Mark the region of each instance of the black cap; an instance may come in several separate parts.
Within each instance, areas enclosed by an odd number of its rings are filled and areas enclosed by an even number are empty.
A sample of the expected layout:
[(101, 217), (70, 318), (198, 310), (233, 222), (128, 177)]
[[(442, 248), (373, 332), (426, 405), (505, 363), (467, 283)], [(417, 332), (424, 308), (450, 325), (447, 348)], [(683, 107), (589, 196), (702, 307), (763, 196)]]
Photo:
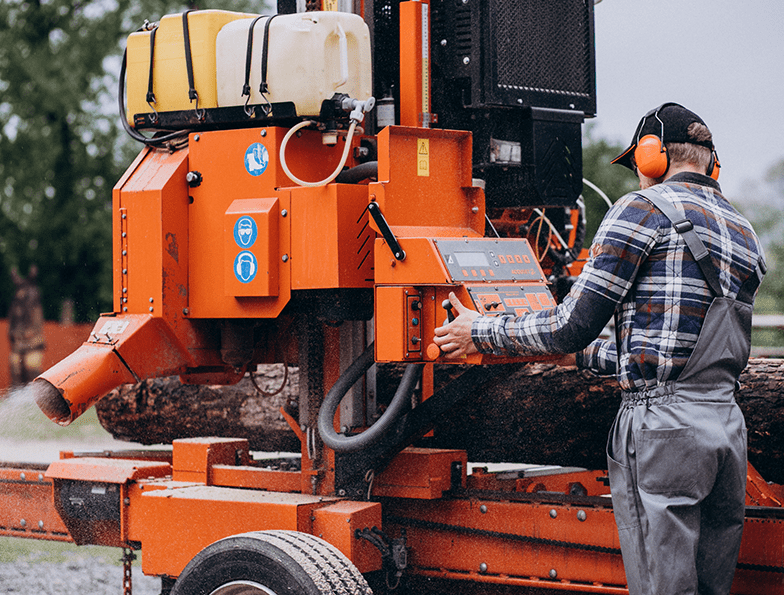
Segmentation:
[(665, 103), (649, 112), (640, 120), (629, 147), (611, 161), (612, 164), (616, 163), (633, 170), (631, 158), (640, 138), (650, 134), (662, 138), (662, 143), (689, 143), (699, 145), (714, 150), (713, 141), (697, 141), (690, 137), (688, 130), (689, 126), (695, 122), (705, 125), (704, 121), (695, 113), (676, 103)]

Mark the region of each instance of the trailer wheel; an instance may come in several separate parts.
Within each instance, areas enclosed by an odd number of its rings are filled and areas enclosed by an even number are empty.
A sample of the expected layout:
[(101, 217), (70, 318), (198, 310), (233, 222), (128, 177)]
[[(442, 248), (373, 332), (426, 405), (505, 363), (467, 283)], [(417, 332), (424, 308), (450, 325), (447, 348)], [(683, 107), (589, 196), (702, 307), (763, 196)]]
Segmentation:
[(191, 560), (175, 583), (172, 595), (283, 595), (291, 593), (306, 595), (373, 595), (371, 590), (361, 573), (338, 549), (323, 540), (308, 534), (292, 531), (263, 531), (235, 535), (216, 542), (205, 548)]

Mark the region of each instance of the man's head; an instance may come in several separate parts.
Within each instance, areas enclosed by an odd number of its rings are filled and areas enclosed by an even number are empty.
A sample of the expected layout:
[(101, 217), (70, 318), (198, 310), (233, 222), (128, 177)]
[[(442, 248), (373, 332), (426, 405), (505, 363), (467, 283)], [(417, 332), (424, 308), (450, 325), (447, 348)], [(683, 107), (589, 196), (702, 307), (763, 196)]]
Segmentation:
[(711, 132), (699, 116), (679, 104), (666, 103), (645, 114), (639, 123), (632, 139), (630, 146), (612, 161), (632, 169), (640, 178), (641, 184), (652, 185), (662, 181), (677, 171), (693, 171), (718, 177), (718, 164), (715, 160), (714, 148)]

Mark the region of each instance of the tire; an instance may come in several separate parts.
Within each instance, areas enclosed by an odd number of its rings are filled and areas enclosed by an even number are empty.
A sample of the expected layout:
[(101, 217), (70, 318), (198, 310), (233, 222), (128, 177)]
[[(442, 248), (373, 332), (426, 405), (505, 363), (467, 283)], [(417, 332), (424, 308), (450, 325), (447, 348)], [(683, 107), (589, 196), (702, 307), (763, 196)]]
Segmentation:
[(191, 560), (175, 583), (171, 595), (372, 595), (372, 591), (362, 575), (351, 562), (336, 548), (323, 540), (308, 534), (292, 531), (264, 531), (240, 534), (223, 539), (206, 547)]

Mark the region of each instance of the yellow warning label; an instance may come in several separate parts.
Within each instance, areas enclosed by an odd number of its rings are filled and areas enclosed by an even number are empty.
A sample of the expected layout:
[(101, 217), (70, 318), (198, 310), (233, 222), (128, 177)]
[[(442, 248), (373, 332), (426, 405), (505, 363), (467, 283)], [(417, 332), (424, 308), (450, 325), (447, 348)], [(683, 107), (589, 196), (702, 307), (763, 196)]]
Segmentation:
[(429, 148), (429, 139), (417, 139), (417, 176), (429, 176), (430, 153)]
[(322, 4), (323, 6), (323, 10), (326, 11), (338, 11), (338, 0), (323, 0)]

